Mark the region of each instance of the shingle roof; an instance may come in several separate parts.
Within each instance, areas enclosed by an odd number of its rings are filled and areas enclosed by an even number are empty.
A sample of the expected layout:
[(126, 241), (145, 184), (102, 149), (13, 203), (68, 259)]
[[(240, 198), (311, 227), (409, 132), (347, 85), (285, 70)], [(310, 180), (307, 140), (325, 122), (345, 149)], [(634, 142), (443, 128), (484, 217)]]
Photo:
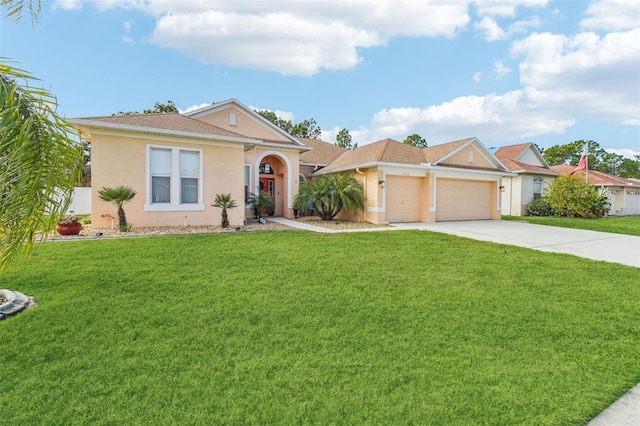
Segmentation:
[(518, 161), (517, 160), (526, 150), (533, 145), (531, 142), (502, 147), (496, 151), (494, 155), (512, 172), (535, 172), (556, 175), (558, 173), (546, 167), (537, 166)]
[[(640, 187), (640, 182), (634, 181), (633, 179), (629, 179), (616, 176), (593, 170), (588, 170), (588, 181), (595, 185), (622, 186), (633, 186)], [(551, 166), (551, 169), (562, 175), (568, 175), (571, 171), (575, 169), (575, 166), (563, 164), (564, 165), (557, 165)], [(584, 177), (584, 171), (579, 171), (573, 174)]]
[(312, 150), (303, 152), (300, 155), (300, 159), (303, 163), (315, 165), (328, 165), (348, 149), (333, 144), (316, 139), (302, 138), (297, 138), (300, 142), (309, 147), (313, 148)]
[(454, 151), (463, 145), (473, 140), (475, 138), (467, 138), (460, 140), (441, 144), (430, 147), (424, 148), (423, 149), (425, 160), (425, 162), (429, 163), (433, 163), (441, 159), (450, 153)]
[(114, 125), (159, 129), (170, 131), (197, 133), (205, 135), (247, 138), (246, 136), (233, 132), (224, 129), (180, 114), (176, 112), (170, 112), (171, 113), (141, 114), (111, 116), (85, 117), (76, 119), (71, 121), (80, 120), (99, 122)]
[(334, 161), (321, 171), (325, 172), (332, 170), (338, 170), (378, 162), (408, 164), (413, 164), (417, 165), (425, 162), (423, 149), (409, 145), (390, 139), (385, 139), (380, 141), (359, 147), (353, 150), (347, 150)]

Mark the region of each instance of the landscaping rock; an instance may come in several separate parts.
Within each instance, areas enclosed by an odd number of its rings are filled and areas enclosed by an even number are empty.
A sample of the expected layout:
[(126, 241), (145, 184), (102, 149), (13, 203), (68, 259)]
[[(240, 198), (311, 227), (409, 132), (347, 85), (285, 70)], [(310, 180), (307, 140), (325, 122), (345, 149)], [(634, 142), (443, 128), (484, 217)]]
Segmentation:
[(30, 298), (19, 292), (2, 289), (0, 293), (6, 301), (0, 305), (0, 320), (7, 318), (23, 311), (29, 307), (32, 302), (31, 302)]

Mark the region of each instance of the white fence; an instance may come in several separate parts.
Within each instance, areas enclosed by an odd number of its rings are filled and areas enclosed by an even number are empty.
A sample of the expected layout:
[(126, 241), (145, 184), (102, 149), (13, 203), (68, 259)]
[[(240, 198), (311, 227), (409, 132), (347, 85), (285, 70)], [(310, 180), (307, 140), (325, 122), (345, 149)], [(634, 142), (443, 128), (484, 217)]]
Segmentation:
[(91, 187), (75, 187), (73, 193), (71, 202), (67, 211), (68, 214), (72, 212), (77, 215), (91, 214)]

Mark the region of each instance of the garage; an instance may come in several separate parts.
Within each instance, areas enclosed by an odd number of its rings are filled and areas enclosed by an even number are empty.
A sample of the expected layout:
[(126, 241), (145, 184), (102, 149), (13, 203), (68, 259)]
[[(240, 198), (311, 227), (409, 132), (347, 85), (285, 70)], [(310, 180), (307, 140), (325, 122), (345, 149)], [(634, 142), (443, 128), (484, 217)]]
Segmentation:
[(625, 205), (626, 206), (625, 211), (625, 215), (640, 215), (640, 190), (627, 190), (626, 194)]
[(454, 179), (445, 179), (439, 178), (436, 182), (436, 221), (479, 220), (488, 219), (492, 219), (492, 201), (494, 197), (492, 195), (492, 182)]
[(389, 222), (419, 222), (421, 219), (421, 191), (423, 178), (418, 177), (400, 176), (386, 175), (386, 220)]

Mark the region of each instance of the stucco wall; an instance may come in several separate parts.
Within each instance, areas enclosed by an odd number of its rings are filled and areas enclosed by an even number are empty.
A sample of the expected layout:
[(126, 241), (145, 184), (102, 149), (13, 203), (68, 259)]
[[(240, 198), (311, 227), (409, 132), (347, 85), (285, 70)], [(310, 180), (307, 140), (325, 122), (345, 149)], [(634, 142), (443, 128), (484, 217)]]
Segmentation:
[[(288, 141), (284, 137), (261, 124), (249, 117), (239, 110), (230, 106), (229, 108), (198, 117), (198, 120), (215, 125), (224, 129), (230, 131), (253, 138), (284, 141)], [(230, 124), (230, 113), (234, 113), (236, 117), (236, 125)]]
[[(240, 204), (244, 198), (244, 155), (243, 146), (207, 146), (187, 141), (171, 140), (158, 140), (106, 135), (92, 135), (92, 222), (95, 227), (111, 227), (109, 215), (116, 216), (116, 207), (99, 199), (98, 192), (102, 187), (112, 187), (120, 185), (128, 185), (137, 191), (136, 197), (124, 206), (128, 221), (131, 225), (140, 227), (159, 226), (206, 225), (220, 225), (220, 209), (210, 206), (217, 193), (231, 193), (233, 198)], [(202, 211), (144, 211), (147, 201), (147, 168), (146, 164), (147, 144), (181, 148), (201, 148), (203, 157), (203, 203), (206, 208)], [(230, 223), (234, 225), (242, 225), (244, 218), (244, 209), (236, 208), (228, 211)]]

